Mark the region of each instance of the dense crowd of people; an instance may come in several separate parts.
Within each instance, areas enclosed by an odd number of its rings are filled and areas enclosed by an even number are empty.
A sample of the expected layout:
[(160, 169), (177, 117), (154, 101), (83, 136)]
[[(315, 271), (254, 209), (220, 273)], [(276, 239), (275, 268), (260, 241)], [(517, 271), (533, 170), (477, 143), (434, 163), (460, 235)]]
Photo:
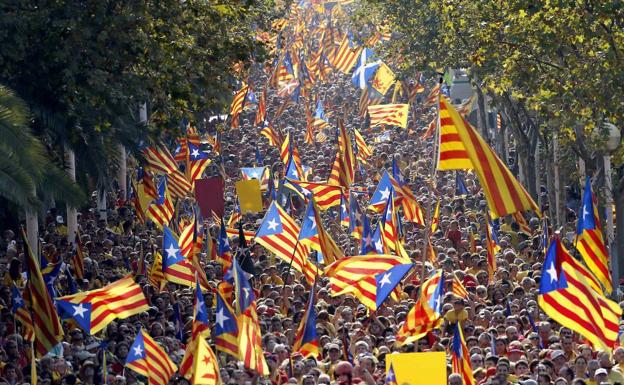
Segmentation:
[[(222, 383), (235, 385), (259, 384), (384, 384), (388, 355), (405, 352), (443, 351), (449, 358), (446, 376), (450, 385), (462, 385), (462, 377), (453, 371), (449, 360), (454, 323), (460, 321), (476, 383), (488, 385), (595, 385), (624, 383), (624, 348), (616, 348), (613, 354), (595, 350), (577, 334), (548, 318), (538, 307), (537, 298), (544, 258), (543, 221), (527, 213), (525, 230), (511, 217), (501, 218), (496, 227), (499, 239), (496, 273), (489, 277), (485, 240), (487, 204), (475, 175), (469, 173), (462, 175), (469, 194), (457, 195), (455, 173), (434, 171), (434, 138), (421, 139), (434, 115), (434, 109), (423, 106), (424, 93), (413, 103), (408, 129), (387, 128), (386, 136), (379, 127), (370, 129), (358, 112), (359, 92), (346, 76), (334, 74), (318, 91), (330, 121), (343, 117), (348, 130), (358, 128), (374, 153), (357, 171), (355, 185), (365, 192), (357, 196), (361, 207), (366, 207), (384, 170), (391, 170), (392, 160), (397, 161), (403, 177), (430, 218), (434, 206), (440, 201), (439, 229), (430, 235), (423, 227), (406, 222), (402, 223), (403, 243), (416, 268), (401, 284), (399, 301), (387, 300), (377, 312), (369, 312), (353, 295), (332, 296), (327, 278), (321, 277), (316, 287), (316, 326), (320, 356), (307, 358), (292, 349), (296, 331), (312, 288), (286, 261), (277, 260), (251, 239), (246, 239), (251, 259), (244, 267), (252, 273), (251, 283), (256, 293), (264, 353), (272, 374), (268, 377), (259, 377), (234, 358), (219, 352)], [(170, 283), (161, 291), (149, 284), (148, 277), (137, 271), (141, 257), (148, 266), (153, 262), (153, 251), (162, 248), (162, 233), (154, 224), (140, 222), (130, 199), (123, 201), (115, 190), (107, 194), (108, 210), (101, 218), (94, 195), (90, 206), (80, 211), (78, 223), (85, 252), (85, 277), (77, 283), (81, 291), (99, 288), (133, 272), (149, 303), (149, 310), (137, 316), (112, 322), (103, 332), (91, 337), (71, 321), (63, 320), (65, 340), (37, 363), (37, 385), (135, 385), (147, 381), (123, 366), (138, 329), (144, 328), (179, 364), (192, 329), (194, 290)], [(24, 287), (24, 246), (17, 229), (5, 229), (0, 248), (0, 385), (32, 384), (30, 343), (24, 339), (12, 309), (12, 286)], [(223, 130), (219, 156), (204, 142), (203, 148), (215, 156), (207, 174), (225, 175), (226, 213), (231, 214), (236, 200), (234, 182), (240, 179), (240, 168), (253, 165), (257, 150), (264, 156), (264, 163), (278, 175), (284, 172), (278, 149), (270, 145), (253, 124), (254, 111), (243, 112), (240, 128)], [(395, 335), (418, 297), (423, 263), (427, 274), (440, 267), (450, 277), (457, 276), (470, 295), (468, 300), (453, 295), (451, 278), (444, 297), (443, 326), (415, 342), (399, 346)], [(303, 102), (290, 105), (273, 124), (280, 133), (290, 132), (306, 166), (312, 167), (311, 181), (326, 181), (336, 152), (335, 128), (325, 129), (327, 141), (305, 144), (306, 116)], [(66, 220), (60, 211), (50, 209), (40, 229), (40, 256), (50, 261), (60, 258), (69, 265), (74, 246), (67, 241)], [(359, 255), (360, 245), (340, 224), (338, 213), (333, 209), (323, 213), (324, 226), (346, 255)], [(222, 265), (211, 259), (204, 247), (199, 260), (213, 289), (223, 278)], [(256, 231), (263, 214), (243, 214), (244, 229)], [(572, 249), (569, 232), (573, 232), (576, 218), (572, 212), (561, 232), (563, 241)], [(69, 292), (65, 268), (53, 284), (59, 296)], [(267, 114), (271, 117), (284, 100), (270, 91)], [(180, 305), (184, 338), (180, 341), (172, 307), (176, 303)], [(214, 293), (208, 290), (203, 294), (214, 327)], [(292, 215), (300, 220), (306, 205), (294, 199)], [(205, 226), (216, 239), (218, 227), (212, 218), (204, 218)], [(234, 236), (230, 241), (235, 256), (243, 255), (242, 244)], [(430, 262), (425, 240), (429, 234), (436, 257)], [(417, 372), (410, 378), (397, 377), (398, 385), (416, 383)], [(176, 375), (170, 383), (185, 384), (189, 381)], [(255, 82), (262, 85), (268, 79), (260, 77)], [(200, 135), (208, 129), (200, 126)]]

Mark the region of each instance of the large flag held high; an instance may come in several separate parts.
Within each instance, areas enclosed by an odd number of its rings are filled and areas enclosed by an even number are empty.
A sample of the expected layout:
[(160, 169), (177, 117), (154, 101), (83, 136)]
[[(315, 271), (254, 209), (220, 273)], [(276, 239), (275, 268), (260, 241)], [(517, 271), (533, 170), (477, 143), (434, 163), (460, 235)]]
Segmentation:
[(556, 236), (552, 241), (545, 258), (539, 290), (538, 303), (547, 315), (563, 326), (577, 332), (588, 340), (597, 349), (609, 350), (613, 348), (617, 340), (619, 329), (619, 322), (622, 312), (618, 304), (608, 299), (592, 288), (592, 284), (585, 271), (574, 265), (573, 259)]
[(612, 293), (612, 282), (609, 267), (609, 255), (604, 240), (599, 218), (596, 200), (591, 188), (591, 181), (587, 176), (585, 189), (583, 197), (582, 206), (578, 217), (576, 246), (584, 261), (589, 269), (596, 277), (605, 289), (606, 294)]
[(46, 287), (46, 284), (41, 273), (38, 260), (35, 257), (28, 242), (26, 234), (22, 228), (22, 234), (24, 241), (27, 278), (28, 278), (25, 289), (25, 300), (31, 310), (33, 324), (35, 337), (34, 348), (38, 357), (42, 357), (61, 341), (63, 336), (63, 331), (54, 305)]
[(520, 211), (533, 210), (539, 213), (539, 208), (528, 193), (487, 143), (477, 132), (456, 110), (444, 96), (439, 96), (440, 135), (438, 170), (446, 170), (469, 169), (474, 170), (478, 176), (492, 214), (493, 219)]
[(140, 330), (133, 344), (129, 350), (125, 366), (143, 376), (148, 377), (148, 385), (167, 385), (170, 379), (177, 370), (176, 366), (169, 357), (160, 345), (150, 336), (144, 330)]
[(83, 292), (57, 298), (55, 303), (65, 314), (72, 317), (84, 331), (92, 336), (104, 328), (115, 319), (124, 319), (148, 310), (149, 306), (141, 287), (135, 283), (133, 276), (129, 275), (100, 289)]

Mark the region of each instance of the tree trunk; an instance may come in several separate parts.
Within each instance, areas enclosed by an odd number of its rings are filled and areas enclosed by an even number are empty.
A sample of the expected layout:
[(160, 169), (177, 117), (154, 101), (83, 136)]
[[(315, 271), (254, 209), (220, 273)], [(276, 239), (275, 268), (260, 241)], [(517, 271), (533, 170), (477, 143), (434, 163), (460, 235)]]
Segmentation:
[(489, 143), (489, 136), (487, 120), (487, 116), (486, 103), (485, 96), (481, 88), (478, 84), (476, 77), (473, 83), (477, 96), (477, 123), (478, 129), (480, 133), (486, 142)]
[(126, 151), (123, 145), (119, 143), (119, 156), (118, 173), (119, 195), (119, 199), (123, 201), (127, 200), (127, 156)]
[[(67, 225), (68, 231), (67, 238), (69, 243), (73, 243), (75, 240), (75, 236), (78, 229), (77, 220), (77, 209), (68, 205), (66, 206), (67, 214)], [(66, 146), (65, 149), (65, 162), (67, 167), (66, 171), (71, 179), (75, 182), (76, 178), (75, 170), (76, 172), (75, 155), (73, 150)]]
[(107, 204), (106, 191), (103, 187), (99, 187), (101, 188), (98, 188), (97, 201), (97, 206), (99, 215), (99, 219), (107, 220)]
[(38, 255), (39, 238), (38, 229), (38, 214), (34, 211), (26, 211), (26, 231), (29, 244), (36, 258)]

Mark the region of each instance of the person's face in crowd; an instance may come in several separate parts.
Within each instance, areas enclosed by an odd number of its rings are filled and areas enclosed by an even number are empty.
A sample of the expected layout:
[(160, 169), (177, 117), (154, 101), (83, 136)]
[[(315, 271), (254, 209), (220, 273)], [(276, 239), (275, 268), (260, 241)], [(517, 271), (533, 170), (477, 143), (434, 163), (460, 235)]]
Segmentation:
[(339, 349), (335, 348), (331, 348), (329, 351), (329, 357), (332, 362), (338, 360), (340, 357), (340, 353)]
[(471, 365), (473, 369), (479, 368), (484, 366), (484, 361), (482, 356), (480, 355), (473, 355), (470, 359)]
[(278, 362), (281, 362), (289, 357), (288, 351), (285, 347), (281, 346), (276, 349), (275, 354), (277, 354), (278, 358)]
[(450, 378), (449, 377), (448, 385), (462, 385), (462, 381), (461, 377), (454, 376)]
[(517, 362), (515, 366), (515, 372), (516, 376), (519, 376), (524, 375), (529, 373), (529, 369), (528, 364), (527, 364), (524, 362)]
[(303, 377), (302, 385), (316, 385), (316, 381), (314, 377), (315, 376), (308, 375)]

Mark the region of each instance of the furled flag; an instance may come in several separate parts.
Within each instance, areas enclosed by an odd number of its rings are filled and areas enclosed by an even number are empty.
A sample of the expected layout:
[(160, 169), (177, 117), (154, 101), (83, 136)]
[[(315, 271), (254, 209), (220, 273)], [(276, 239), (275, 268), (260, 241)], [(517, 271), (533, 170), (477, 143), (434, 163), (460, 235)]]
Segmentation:
[(124, 319), (143, 312), (149, 309), (145, 296), (140, 286), (135, 283), (132, 275), (128, 275), (100, 289), (82, 292), (71, 295), (56, 298), (56, 304), (63, 313), (71, 316), (82, 329), (89, 334), (93, 335), (105, 328), (108, 324), (116, 319)]
[(201, 178), (206, 168), (211, 162), (207, 153), (203, 151), (201, 151), (199, 147), (189, 143), (189, 155), (188, 176), (190, 181), (194, 181)]
[(348, 192), (355, 178), (355, 171), (356, 161), (354, 156), (352, 142), (342, 119), (338, 119), (338, 150), (328, 178), (328, 184), (333, 185), (340, 186), (346, 191)]
[(163, 144), (152, 147), (147, 147), (143, 152), (144, 158), (147, 164), (147, 167), (153, 172), (157, 174), (168, 174), (178, 170), (177, 164), (173, 156)]
[(547, 252), (543, 266), (538, 297), (538, 303), (547, 315), (563, 326), (571, 329), (587, 339), (595, 349), (608, 350), (612, 349), (616, 342), (619, 330), (619, 320), (623, 311), (618, 304), (608, 299), (593, 289), (592, 285), (583, 271), (574, 267), (572, 263), (573, 259), (561, 243), (558, 237), (554, 237)]
[(140, 330), (134, 342), (129, 350), (125, 365), (128, 368), (143, 376), (147, 377), (148, 381), (148, 385), (167, 385), (170, 379), (176, 371), (177, 367), (171, 360), (168, 355), (161, 346), (144, 331)]
[(439, 200), (436, 204), (432, 218), (430, 230), (430, 233), (433, 234), (437, 231), (439, 225), (440, 217), (440, 202)]
[(486, 233), (487, 251), (487, 255), (488, 275), (491, 283), (493, 281), (494, 275), (497, 269), (496, 264), (496, 255), (500, 250), (501, 248), (499, 244), (498, 236), (489, 218), (486, 218)]
[(363, 219), (365, 215), (362, 211), (356, 197), (352, 191), (349, 196), (349, 234), (353, 237), (358, 240), (362, 238), (362, 233)]
[(258, 102), (258, 106), (255, 118), (254, 125), (259, 126), (265, 121), (266, 117), (266, 98), (267, 100), (266, 91), (266, 87), (261, 94), (261, 95)]
[(373, 88), (384, 96), (395, 82), (395, 74), (386, 64), (382, 62), (377, 69), (374, 76), (371, 84)]
[(76, 231), (75, 237), (75, 241), (74, 250), (72, 254), (71, 264), (75, 274), (78, 279), (84, 279), (84, 252), (81, 239), (80, 238), (80, 232)]
[(291, 264), (293, 268), (301, 273), (305, 276), (308, 283), (313, 284), (318, 269), (307, 258), (308, 253), (308, 248), (298, 241), (298, 236), (300, 232), (300, 227), (283, 209), (277, 202), (273, 201), (255, 235), (255, 241), (287, 263)]
[(369, 81), (374, 75), (380, 65), (380, 61), (372, 62), (374, 56), (372, 51), (368, 48), (364, 48), (360, 56), (359, 64), (354, 73), (352, 77), (352, 81), (354, 85), (364, 91), (369, 85)]
[(444, 275), (443, 270), (437, 270), (422, 284), (419, 298), (408, 314), (402, 326), (398, 332), (396, 338), (399, 345), (406, 344), (417, 340), (425, 336), (428, 332), (442, 326), (443, 317), (441, 316), (445, 288)]
[(388, 247), (384, 244), (382, 235), (383, 221), (378, 221), (377, 224), (375, 231), (374, 230), (372, 241), (373, 239), (374, 252), (380, 254), (388, 253), (389, 251)]
[(34, 344), (34, 348), (38, 357), (42, 357), (55, 347), (62, 340), (63, 332), (57, 313), (56, 309), (49, 294), (44, 280), (39, 267), (39, 263), (33, 254), (24, 229), (22, 229), (22, 234), (25, 249), (24, 254), (26, 261), (25, 263), (27, 276), (27, 282), (25, 288), (25, 300), (28, 308), (31, 310), (32, 320), (35, 338)]
[(486, 142), (468, 122), (463, 118), (459, 114), (445, 97), (439, 96), (440, 132), (439, 156), (437, 170), (446, 170), (469, 169), (475, 170), (487, 200), (493, 219), (519, 211), (533, 210), (539, 213), (539, 208), (525, 189), (516, 179), (503, 162)]
[(320, 252), (323, 256), (325, 263), (331, 263), (336, 260), (344, 257), (342, 251), (324, 228), (320, 214), (313, 197), (310, 197), (308, 205), (298, 238), (300, 243), (308, 246), (312, 249)]
[(148, 282), (155, 288), (159, 291), (163, 289), (166, 283), (166, 280), (163, 273), (162, 264), (162, 255), (156, 250), (154, 253), (152, 266), (149, 271), (149, 277)]
[(243, 110), (245, 100), (249, 89), (248, 85), (244, 84), (243, 85), (240, 90), (235, 93), (231, 106), (230, 111), (230, 116), (231, 120), (230, 124), (231, 128), (235, 128), (239, 126), (239, 117)]
[(351, 293), (359, 299), (359, 301), (370, 309), (376, 309), (377, 293), (377, 286), (376, 276), (381, 273), (385, 273), (394, 266), (407, 263), (404, 259), (396, 256), (383, 255), (366, 255), (346, 257), (335, 262), (325, 268), (325, 274), (329, 278), (332, 297)]
[(219, 234), (217, 240), (217, 257), (216, 261), (220, 263), (223, 267), (224, 272), (231, 267), (233, 258), (232, 254), (232, 250), (229, 244), (225, 225), (223, 221), (221, 221)]
[(390, 195), (387, 200), (385, 211), (380, 221), (382, 222), (381, 235), (384, 245), (397, 254), (409, 261), (409, 257), (402, 244), (400, 237), (397, 215), (394, 204), (394, 190), (390, 189)]
[(596, 200), (591, 189), (591, 182), (589, 176), (586, 179), (586, 184), (581, 209), (578, 217), (576, 247), (590, 271), (595, 275), (602, 285), (607, 295), (612, 292), (612, 282), (609, 267), (609, 255), (605, 245), (598, 212)]
[(362, 230), (361, 249), (360, 254), (365, 255), (376, 252), (375, 247), (373, 241), (373, 236), (371, 227), (370, 222), (367, 216), (363, 214), (362, 223)]
[(22, 328), (22, 335), (25, 340), (30, 342), (34, 341), (35, 337), (33, 327), (33, 323), (31, 315), (27, 308), (19, 289), (14, 285), (12, 285), (11, 290), (12, 305), (11, 310), (14, 316), (15, 320), (21, 324)]
[(184, 324), (182, 318), (182, 313), (180, 309), (180, 304), (177, 302), (173, 304), (173, 319), (175, 334), (175, 336), (183, 345), (186, 341), (184, 330)]
[(463, 381), (463, 385), (475, 385), (470, 359), (470, 355), (464, 339), (460, 322), (456, 322), (454, 326), (453, 338), (451, 351), (453, 372), (461, 375)]
[(166, 279), (168, 281), (182, 285), (192, 287), (195, 283), (195, 270), (190, 261), (182, 255), (180, 247), (173, 232), (167, 227), (165, 226), (163, 230), (163, 244), (162, 249), (163, 253), (163, 272)]
[(268, 139), (270, 145), (275, 147), (279, 149), (282, 145), (282, 141), (281, 137), (278, 132), (274, 129), (272, 125), (267, 122), (265, 122), (259, 133)]
[(317, 318), (316, 320), (315, 299), (315, 291), (316, 285), (313, 285), (310, 292), (306, 308), (295, 335), (295, 339), (293, 345), (293, 352), (299, 352), (305, 357), (311, 356), (315, 358), (319, 357), (319, 345), (316, 330)]
[(459, 172), (456, 172), (455, 187), (455, 195), (458, 196), (465, 196), (469, 194), (468, 190), (465, 185), (465, 183), (462, 177)]
[(185, 220), (181, 220), (181, 222), (187, 222), (185, 223), (180, 223), (179, 228), (181, 228), (180, 236), (178, 241), (182, 255), (189, 259), (191, 258), (194, 247), (193, 243), (197, 224), (194, 215), (193, 215)]
[(239, 354), (238, 343), (238, 322), (234, 311), (230, 305), (225, 299), (222, 289), (223, 284), (220, 284), (216, 291), (216, 315), (214, 336), (216, 349), (232, 356), (233, 357), (238, 358)]
[(367, 164), (367, 160), (372, 154), (372, 150), (366, 143), (361, 133), (354, 127), (354, 135), (357, 152), (356, 156), (357, 160), (362, 164)]
[(171, 199), (167, 190), (167, 179), (163, 177), (158, 186), (158, 197), (149, 205), (147, 212), (149, 218), (160, 228), (168, 224), (171, 220), (174, 212), (174, 208)]
[(375, 127), (384, 124), (405, 128), (407, 127), (409, 104), (381, 104), (379, 105), (374, 105), (368, 106), (368, 113), (370, 117), (370, 127)]

